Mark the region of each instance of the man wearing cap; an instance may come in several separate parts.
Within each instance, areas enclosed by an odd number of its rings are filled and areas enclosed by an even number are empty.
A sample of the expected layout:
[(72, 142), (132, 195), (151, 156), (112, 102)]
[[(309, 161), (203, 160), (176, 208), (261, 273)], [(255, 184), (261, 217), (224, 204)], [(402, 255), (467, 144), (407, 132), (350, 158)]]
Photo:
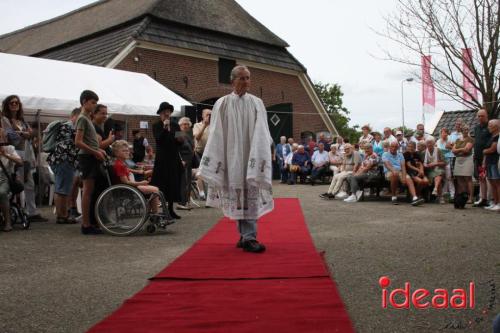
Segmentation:
[(200, 166), (199, 173), (208, 184), (207, 206), (221, 207), (225, 216), (236, 221), (240, 238), (236, 246), (248, 252), (258, 253), (265, 251), (265, 246), (257, 241), (257, 220), (262, 216), (272, 210), (274, 206), (272, 195), (272, 166), (271, 147), (273, 143), (268, 126), (266, 109), (261, 99), (248, 93), (250, 85), (250, 72), (246, 66), (236, 66), (231, 72), (230, 77), (234, 92), (221, 98), (215, 103), (212, 113), (210, 133)]
[(401, 153), (403, 153), (406, 151), (408, 142), (407, 143), (407, 139), (403, 136), (403, 132), (401, 130), (397, 130), (399, 131), (396, 131), (396, 137), (399, 147), (398, 151)]
[(181, 183), (180, 181), (183, 169), (182, 162), (180, 156), (179, 149), (182, 144), (182, 138), (176, 137), (176, 133), (180, 132), (179, 125), (171, 121), (170, 117), (174, 109), (172, 105), (166, 102), (162, 102), (157, 112), (160, 116), (160, 120), (153, 125), (153, 133), (156, 143), (156, 155), (151, 183), (151, 185), (157, 186), (163, 193), (168, 204), (168, 210), (172, 218), (178, 219), (182, 218), (174, 212), (173, 203), (181, 201)]

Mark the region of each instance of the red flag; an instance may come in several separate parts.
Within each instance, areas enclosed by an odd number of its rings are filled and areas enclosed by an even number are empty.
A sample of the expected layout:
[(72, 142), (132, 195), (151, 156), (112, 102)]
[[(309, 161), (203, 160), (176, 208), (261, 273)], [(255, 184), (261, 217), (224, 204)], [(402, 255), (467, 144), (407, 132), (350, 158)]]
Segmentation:
[(435, 90), (431, 76), (431, 56), (422, 56), (422, 93), (423, 107), (423, 111), (432, 113), (435, 109)]
[(462, 48), (463, 66), (463, 88), (464, 86), (463, 92), (463, 96), (464, 100), (469, 101), (473, 101), (473, 97), (476, 101), (478, 97), (478, 92), (476, 88), (473, 83), (475, 80), (472, 70), (472, 52), (470, 48)]

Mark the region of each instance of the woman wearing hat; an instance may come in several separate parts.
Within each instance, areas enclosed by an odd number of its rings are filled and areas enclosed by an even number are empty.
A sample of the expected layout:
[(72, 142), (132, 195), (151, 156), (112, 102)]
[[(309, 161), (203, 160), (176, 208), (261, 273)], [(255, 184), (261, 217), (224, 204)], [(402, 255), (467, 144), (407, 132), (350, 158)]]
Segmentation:
[(170, 117), (174, 109), (172, 105), (166, 102), (162, 102), (157, 112), (160, 116), (160, 120), (153, 125), (153, 134), (156, 141), (156, 155), (151, 183), (151, 185), (157, 186), (163, 193), (168, 204), (168, 209), (172, 218), (181, 219), (174, 211), (172, 203), (181, 201), (181, 179), (183, 168), (181, 158), (179, 153), (179, 149), (182, 144), (179, 138), (176, 138), (176, 132), (180, 132), (180, 128), (178, 124), (171, 122)]

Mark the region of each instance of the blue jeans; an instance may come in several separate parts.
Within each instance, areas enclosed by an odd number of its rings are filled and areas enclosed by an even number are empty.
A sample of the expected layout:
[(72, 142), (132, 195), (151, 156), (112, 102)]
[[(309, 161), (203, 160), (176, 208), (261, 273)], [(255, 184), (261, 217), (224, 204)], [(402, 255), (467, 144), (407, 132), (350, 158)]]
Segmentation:
[(243, 241), (254, 240), (256, 240), (257, 234), (257, 220), (238, 220), (237, 223), (238, 231)]

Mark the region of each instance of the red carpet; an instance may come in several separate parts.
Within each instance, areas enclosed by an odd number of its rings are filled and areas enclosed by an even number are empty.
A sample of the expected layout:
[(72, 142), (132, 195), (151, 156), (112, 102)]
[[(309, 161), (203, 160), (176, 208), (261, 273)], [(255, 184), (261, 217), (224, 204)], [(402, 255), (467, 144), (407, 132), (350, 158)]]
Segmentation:
[(124, 303), (121, 308), (92, 328), (90, 332), (268, 332), (276, 333), (283, 332), (293, 333), (314, 332), (353, 332), (349, 317), (321, 258), (314, 247), (303, 218), (298, 199), (276, 199), (276, 209), (259, 221), (259, 238), (269, 249), (263, 254), (245, 253), (234, 247), (238, 237), (235, 224), (225, 219), (220, 222), (191, 248), (155, 277), (149, 285)]

